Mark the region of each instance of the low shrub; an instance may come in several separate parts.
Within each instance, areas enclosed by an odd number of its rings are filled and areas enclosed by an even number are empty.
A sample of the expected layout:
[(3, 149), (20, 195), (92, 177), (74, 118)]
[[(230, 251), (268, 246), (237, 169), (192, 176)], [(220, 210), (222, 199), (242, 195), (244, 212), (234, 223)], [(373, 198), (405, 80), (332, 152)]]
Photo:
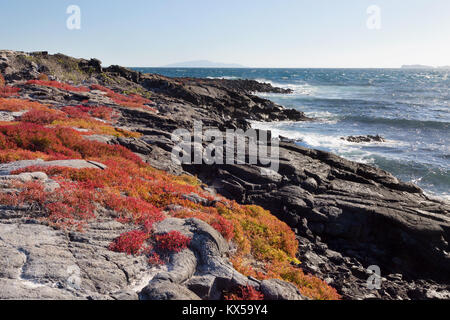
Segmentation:
[(157, 110), (146, 105), (152, 103), (152, 101), (136, 94), (126, 95), (120, 94), (110, 89), (100, 85), (91, 85), (91, 90), (98, 90), (106, 93), (107, 96), (117, 104), (125, 107), (132, 108), (142, 109), (154, 112)]
[(86, 135), (98, 134), (103, 135), (109, 135), (119, 137), (137, 138), (142, 136), (141, 134), (118, 128), (113, 127), (98, 120), (91, 118), (84, 119), (70, 118), (64, 118), (52, 122), (52, 125), (62, 127), (85, 129), (89, 131), (85, 133), (81, 132), (81, 134)]
[[(2, 149), (4, 150), (0, 150), (0, 163), (5, 163), (17, 161), (22, 160), (30, 160), (39, 159), (48, 160), (52, 159), (52, 157), (45, 153), (39, 152), (33, 152), (28, 150), (18, 149)], [(6, 144), (2, 143), (2, 139), (0, 136), (0, 149), (4, 147), (5, 145)]]
[(189, 210), (179, 210), (170, 212), (171, 216), (178, 218), (196, 218), (206, 222), (222, 235), (225, 239), (229, 241), (233, 239), (234, 235), (234, 225), (231, 221), (226, 219), (222, 216), (213, 208), (203, 208), (205, 209)]
[(161, 257), (160, 255), (155, 252), (152, 252), (148, 257), (148, 263), (151, 265), (157, 265), (155, 266), (164, 265), (165, 263), (165, 262)]
[(62, 120), (66, 118), (66, 116), (63, 112), (56, 110), (50, 109), (46, 110), (40, 109), (33, 109), (35, 110), (31, 110), (24, 114), (20, 117), (20, 121), (44, 125), (53, 123), (55, 121)]
[(13, 87), (7, 86), (3, 87), (0, 87), (0, 97), (2, 98), (6, 98), (16, 96), (20, 92), (20, 88)]
[(264, 300), (264, 296), (262, 293), (251, 286), (239, 286), (235, 291), (224, 295), (224, 299), (227, 300), (236, 300), (249, 301)]
[(53, 87), (55, 88), (73, 92), (88, 92), (90, 88), (84, 87), (76, 87), (63, 83), (56, 81), (35, 80), (31, 80), (27, 81), (28, 86), (29, 85), (45, 86), (49, 87)]
[(45, 82), (49, 81), (49, 79), (47, 75), (42, 73), (38, 76), (38, 79), (36, 80), (45, 81)]
[(45, 220), (51, 225), (63, 229), (75, 227), (81, 230), (83, 225), (91, 219), (95, 218), (95, 206), (94, 204), (95, 198), (93, 193), (85, 188), (80, 188), (76, 183), (65, 181), (58, 181), (60, 188), (54, 191), (45, 191), (43, 185), (39, 182), (17, 183), (14, 187), (21, 191), (9, 194), (1, 194), (0, 202), (4, 204), (16, 206), (19, 205), (27, 205), (31, 209), (29, 214), (37, 214), (37, 218)]
[(171, 232), (164, 234), (155, 235), (155, 239), (157, 246), (160, 250), (172, 252), (179, 252), (186, 248), (190, 244), (191, 238), (185, 236), (178, 231), (171, 231)]
[(69, 118), (76, 119), (89, 119), (91, 118), (88, 112), (89, 112), (90, 108), (80, 105), (78, 106), (66, 106), (62, 108), (61, 109), (62, 112), (66, 113)]
[(91, 115), (96, 118), (102, 119), (106, 121), (112, 122), (116, 122), (120, 115), (118, 112), (113, 109), (109, 107), (103, 106), (98, 106), (91, 109), (90, 112)]
[(32, 101), (13, 98), (8, 99), (2, 98), (0, 98), (0, 111), (5, 111), (14, 112), (32, 110), (48, 110), (48, 107), (38, 102), (34, 102)]
[(98, 155), (123, 157), (134, 162), (142, 163), (142, 160), (136, 155), (124, 147), (116, 145), (109, 145), (94, 141), (89, 141), (85, 139), (76, 131), (72, 129), (59, 127), (53, 128), (47, 128), (41, 125), (30, 123), (20, 123), (16, 125), (6, 126), (0, 126), (0, 150), (9, 149), (22, 149), (32, 151), (37, 151), (46, 153), (56, 158), (66, 159), (67, 157), (76, 158), (82, 158), (97, 157)]
[(0, 74), (0, 98), (6, 98), (10, 97), (15, 96), (20, 92), (20, 88), (10, 87), (12, 86), (6, 86), (6, 82), (2, 74)]
[(144, 245), (147, 239), (149, 238), (148, 233), (138, 230), (128, 232), (121, 235), (112, 242), (109, 249), (116, 252), (126, 253), (129, 255), (136, 255), (141, 253), (144, 249)]

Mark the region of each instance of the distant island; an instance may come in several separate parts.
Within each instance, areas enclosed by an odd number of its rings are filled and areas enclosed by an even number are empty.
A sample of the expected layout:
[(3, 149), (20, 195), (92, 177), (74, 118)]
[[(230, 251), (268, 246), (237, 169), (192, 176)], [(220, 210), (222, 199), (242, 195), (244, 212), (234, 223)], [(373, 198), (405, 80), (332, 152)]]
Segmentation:
[(434, 69), (434, 67), (432, 66), (422, 65), (416, 64), (414, 65), (402, 65), (401, 69)]
[(214, 62), (206, 60), (199, 60), (195, 61), (192, 61), (182, 62), (166, 65), (162, 67), (169, 68), (180, 68), (178, 67), (187, 68), (246, 68), (248, 67), (238, 64), (230, 64), (226, 63)]
[(423, 65), (417, 64), (415, 65), (404, 65), (400, 68), (405, 69), (450, 69), (450, 66), (438, 66), (438, 67)]

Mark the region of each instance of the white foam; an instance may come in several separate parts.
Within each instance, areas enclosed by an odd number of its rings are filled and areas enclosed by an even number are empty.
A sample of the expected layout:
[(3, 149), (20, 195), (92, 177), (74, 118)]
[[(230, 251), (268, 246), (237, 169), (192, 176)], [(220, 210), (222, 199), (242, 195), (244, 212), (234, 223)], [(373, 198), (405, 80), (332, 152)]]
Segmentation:
[[(292, 84), (294, 83), (285, 84), (274, 82), (273, 81), (261, 78), (262, 79), (255, 79), (256, 81), (264, 83), (268, 83), (275, 87), (292, 90), (294, 95), (312, 95), (315, 91), (316, 93), (316, 88), (310, 85), (305, 83), (299, 84)], [(266, 96), (270, 96), (279, 95), (281, 94), (267, 93), (262, 93), (257, 95)]]
[(298, 122), (291, 122), (287, 121), (267, 123), (268, 122), (258, 122), (255, 121), (251, 122), (252, 128), (264, 130), (268, 130), (272, 131), (272, 136), (276, 137), (283, 136), (295, 140), (300, 140), (304, 142), (313, 147), (340, 148), (344, 146), (349, 145), (350, 143), (337, 137), (333, 136), (329, 136), (316, 133), (305, 133), (301, 131)]
[[(308, 123), (290, 122), (273, 122), (271, 123), (251, 121), (252, 128), (264, 130), (271, 130), (272, 136), (277, 137), (281, 136), (300, 141), (308, 147), (326, 150), (352, 161), (372, 165), (377, 165), (379, 158), (383, 158), (394, 161), (399, 161), (403, 162), (407, 161), (407, 155), (401, 154), (398, 156), (391, 154), (388, 159), (383, 151), (378, 152), (373, 148), (366, 150), (363, 148), (369, 146), (396, 147), (409, 144), (409, 143), (392, 140), (388, 140), (384, 142), (353, 143), (343, 139), (339, 136), (308, 132), (303, 131), (301, 126), (308, 126)], [(428, 194), (450, 201), (450, 193), (442, 193), (436, 194), (428, 190)], [(424, 186), (422, 184), (423, 178), (416, 178), (410, 182)], [(412, 162), (416, 159), (410, 159)]]
[(240, 77), (232, 76), (218, 76), (216, 77), (210, 76), (206, 78), (208, 79), (212, 79), (229, 80), (234, 80), (241, 79)]
[(342, 117), (336, 114), (335, 114), (328, 111), (303, 111), (307, 117), (313, 118), (316, 121), (323, 123), (332, 124), (336, 124), (339, 120)]
[[(347, 147), (364, 146), (376, 146), (380, 145), (387, 146), (398, 146), (403, 144), (402, 142), (394, 140), (387, 140), (384, 142), (364, 142), (360, 143), (350, 142), (341, 138), (341, 136), (307, 132), (302, 131), (302, 126), (310, 124), (307, 122), (302, 122), (302, 123), (290, 121), (266, 122), (250, 121), (252, 128), (272, 131), (272, 135), (276, 137), (283, 136), (295, 140), (300, 140), (314, 147), (324, 147), (332, 149), (339, 149)], [(330, 118), (324, 117), (318, 121), (320, 122), (326, 122), (337, 116), (328, 112), (323, 112), (322, 114)], [(315, 113), (306, 113), (311, 116)]]
[(373, 146), (396, 146), (400, 144), (400, 142), (391, 140), (384, 142), (376, 142), (356, 143), (341, 139), (341, 136), (307, 132), (301, 130), (303, 123), (283, 121), (284, 122), (274, 122), (270, 123), (253, 121), (251, 124), (253, 129), (270, 130), (275, 138), (276, 137), (283, 136), (295, 140), (300, 141), (309, 147), (328, 150), (345, 158), (359, 163), (372, 164), (375, 162), (374, 156), (383, 156), (383, 154), (370, 150), (372, 151), (363, 150), (362, 147)]

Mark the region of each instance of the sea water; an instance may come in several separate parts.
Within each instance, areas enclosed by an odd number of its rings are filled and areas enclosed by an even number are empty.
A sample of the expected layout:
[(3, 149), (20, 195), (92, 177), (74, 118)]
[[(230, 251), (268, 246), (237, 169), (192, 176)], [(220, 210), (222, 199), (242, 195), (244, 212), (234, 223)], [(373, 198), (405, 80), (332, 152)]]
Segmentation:
[[(275, 86), (293, 89), (293, 94), (257, 94), (281, 105), (298, 110), (315, 119), (311, 122), (293, 122), (251, 123), (256, 128), (269, 129), (277, 134), (297, 140), (299, 145), (332, 152), (348, 159), (377, 166), (392, 173), (403, 181), (416, 183), (429, 193), (450, 199), (450, 87), (449, 70), (369, 69), (235, 69), (193, 68), (135, 68), (141, 72), (161, 74), (172, 77), (222, 78), (229, 79), (251, 79), (270, 83)], [(388, 140), (383, 143), (352, 143), (341, 139), (341, 137), (378, 134)]]

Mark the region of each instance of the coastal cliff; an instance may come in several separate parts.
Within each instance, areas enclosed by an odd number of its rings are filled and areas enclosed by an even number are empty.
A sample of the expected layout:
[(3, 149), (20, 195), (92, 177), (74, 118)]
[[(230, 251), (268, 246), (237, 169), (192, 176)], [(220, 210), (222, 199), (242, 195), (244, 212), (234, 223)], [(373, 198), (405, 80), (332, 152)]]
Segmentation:
[[(1, 118), (1, 171), (0, 246), (0, 298), (103, 299), (209, 299), (236, 298), (299, 299), (449, 299), (450, 267), (450, 203), (426, 195), (415, 185), (400, 181), (389, 173), (373, 167), (348, 161), (330, 153), (303, 148), (288, 140), (280, 142), (280, 169), (269, 176), (262, 165), (201, 165), (179, 164), (172, 161), (171, 151), (175, 145), (171, 138), (172, 132), (179, 129), (191, 130), (194, 121), (201, 121), (206, 128), (249, 130), (251, 121), (312, 121), (303, 114), (256, 96), (255, 92), (290, 93), (286, 90), (249, 80), (174, 78), (136, 72), (119, 66), (102, 68), (100, 61), (76, 59), (61, 55), (0, 51), (0, 72), (5, 78), (0, 106)], [(371, 275), (367, 268), (374, 265), (381, 267), (381, 289), (367, 289), (366, 282)]]

